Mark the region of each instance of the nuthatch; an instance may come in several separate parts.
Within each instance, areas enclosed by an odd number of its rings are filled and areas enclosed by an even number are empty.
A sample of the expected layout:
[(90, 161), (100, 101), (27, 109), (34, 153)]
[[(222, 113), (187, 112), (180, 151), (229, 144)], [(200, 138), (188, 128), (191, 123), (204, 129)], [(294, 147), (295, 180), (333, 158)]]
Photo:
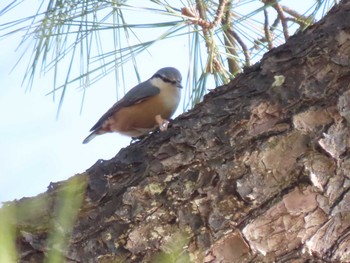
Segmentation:
[(92, 132), (83, 142), (84, 144), (92, 140), (95, 136), (110, 132), (116, 132), (133, 137), (138, 137), (147, 133), (158, 126), (161, 131), (166, 130), (169, 122), (168, 120), (175, 111), (179, 103), (181, 96), (181, 82), (182, 78), (180, 72), (176, 69), (171, 67), (167, 67), (159, 70), (148, 80), (137, 85), (128, 92), (105, 113), (90, 130)]

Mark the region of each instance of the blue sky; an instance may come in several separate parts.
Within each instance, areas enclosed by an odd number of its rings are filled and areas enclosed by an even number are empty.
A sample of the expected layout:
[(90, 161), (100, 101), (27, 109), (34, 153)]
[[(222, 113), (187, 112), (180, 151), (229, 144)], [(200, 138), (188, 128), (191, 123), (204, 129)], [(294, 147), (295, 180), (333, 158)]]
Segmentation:
[[(2, 86), (0, 90), (0, 188), (0, 202), (12, 200), (35, 195), (46, 190), (49, 183), (66, 179), (77, 173), (83, 172), (90, 167), (99, 159), (109, 159), (116, 155), (120, 148), (128, 146), (130, 142), (130, 138), (117, 134), (109, 134), (97, 137), (88, 144), (83, 145), (82, 141), (89, 133), (90, 129), (106, 110), (115, 103), (117, 97), (115, 79), (112, 73), (90, 87), (86, 93), (83, 112), (80, 114), (82, 91), (74, 88), (68, 89), (59, 118), (56, 120), (58, 102), (53, 102), (52, 97), (45, 95), (52, 89), (53, 83), (51, 76), (45, 76), (36, 79), (31, 90), (26, 92), (26, 87), (21, 85), (26, 68), (25, 59), (11, 72), (12, 68), (22, 53), (24, 49), (15, 50), (20, 40), (20, 35), (0, 40), (0, 75)], [(185, 77), (188, 66), (188, 51), (186, 47), (186, 42), (183, 38), (182, 41), (167, 40), (152, 47), (149, 53), (145, 53), (139, 57), (138, 62), (141, 79), (145, 80), (152, 76), (154, 72), (163, 67), (170, 66), (178, 68)], [(131, 88), (138, 83), (132, 67), (128, 65), (126, 69), (128, 83), (127, 89)], [(182, 107), (180, 106), (174, 116), (182, 112)], [(29, 56), (32, 49), (28, 49), (25, 55)], [(178, 50), (166, 55), (167, 50)], [(29, 11), (25, 7), (23, 11)], [(4, 22), (0, 18), (0, 24)], [(167, 55), (168, 59), (164, 59)]]
[[(21, 85), (27, 65), (25, 59), (11, 72), (12, 68), (24, 50), (15, 51), (22, 36), (18, 34), (11, 37), (0, 40), (0, 77), (1, 81), (0, 100), (0, 202), (36, 195), (46, 190), (49, 183), (64, 180), (77, 173), (83, 172), (91, 166), (99, 159), (110, 159), (118, 152), (120, 148), (125, 147), (130, 143), (130, 138), (117, 134), (110, 134), (98, 137), (85, 146), (81, 142), (88, 134), (91, 127), (108, 108), (115, 103), (117, 97), (115, 81), (113, 74), (107, 76), (89, 88), (85, 99), (83, 112), (80, 116), (81, 90), (73, 88), (68, 89), (59, 119), (55, 120), (58, 103), (53, 101), (50, 96), (44, 96), (52, 89), (53, 81), (51, 75), (43, 76), (35, 80), (32, 90), (25, 92), (25, 88)], [(142, 81), (148, 78), (156, 71), (165, 66), (172, 66), (178, 68), (185, 79), (189, 65), (187, 37), (180, 39), (170, 39), (155, 45), (148, 52), (137, 58)], [(127, 79), (127, 87), (131, 88), (138, 83), (135, 74), (128, 74)], [(29, 6), (24, 6), (17, 14), (30, 13)], [(31, 49), (27, 49), (25, 58), (31, 54)], [(127, 72), (133, 72), (132, 66), (128, 65)], [(175, 115), (182, 113), (181, 105)], [(27, 5), (32, 6), (30, 1), (26, 1)], [(0, 16), (0, 25), (4, 22)], [(309, 1), (303, 1), (304, 6)]]
[[(80, 142), (89, 134), (90, 129), (104, 112), (116, 101), (115, 86), (109, 84), (114, 82), (113, 75), (108, 76), (89, 89), (85, 101), (83, 113), (80, 115), (81, 92), (73, 89), (68, 93), (58, 120), (56, 120), (57, 103), (53, 102), (51, 98), (45, 95), (49, 89), (44, 87), (52, 86), (51, 80), (41, 79), (34, 84), (32, 91), (25, 93), (25, 89), (21, 85), (25, 65), (18, 67), (10, 74), (6, 63), (1, 63), (0, 76), (3, 84), (0, 90), (0, 110), (1, 114), (0, 129), (0, 202), (10, 200), (24, 196), (31, 196), (46, 190), (49, 183), (66, 179), (75, 174), (84, 171), (92, 165), (99, 159), (110, 159), (123, 147), (130, 144), (130, 138), (117, 134), (110, 134), (99, 136), (88, 144), (84, 145)], [(158, 69), (165, 66), (174, 66), (181, 70), (186, 62), (178, 59), (167, 62), (155, 55), (149, 59), (150, 63), (144, 69), (140, 69), (140, 73), (143, 80), (147, 79)], [(0, 57), (1, 61), (11, 61), (18, 56), (12, 52), (13, 43), (4, 46), (4, 40), (1, 45), (3, 51)], [(133, 74), (130, 78), (130, 88), (137, 84), (137, 79)], [(180, 106), (176, 115), (182, 111)]]

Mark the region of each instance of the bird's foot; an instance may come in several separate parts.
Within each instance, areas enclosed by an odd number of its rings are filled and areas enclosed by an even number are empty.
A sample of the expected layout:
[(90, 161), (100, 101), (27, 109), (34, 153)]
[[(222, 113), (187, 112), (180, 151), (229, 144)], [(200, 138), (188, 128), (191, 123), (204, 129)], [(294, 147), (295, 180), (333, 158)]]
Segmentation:
[(131, 140), (130, 144), (132, 144), (140, 141), (146, 138), (151, 134), (147, 133), (142, 135), (141, 135), (137, 137), (131, 137), (132, 140)]
[(155, 119), (159, 127), (159, 130), (162, 131), (166, 131), (168, 127), (169, 123), (169, 121), (162, 118), (161, 115), (157, 115), (156, 114)]
[(130, 145), (140, 141), (142, 138), (136, 137), (131, 137)]

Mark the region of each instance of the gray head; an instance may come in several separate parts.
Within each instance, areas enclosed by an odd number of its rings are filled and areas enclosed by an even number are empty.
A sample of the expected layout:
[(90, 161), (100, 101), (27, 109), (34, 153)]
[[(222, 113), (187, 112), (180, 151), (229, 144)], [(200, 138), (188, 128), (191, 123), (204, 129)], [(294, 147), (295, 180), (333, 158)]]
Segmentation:
[(180, 88), (182, 88), (181, 84), (182, 78), (181, 74), (176, 68), (170, 67), (166, 67), (157, 71), (152, 77), (153, 78), (161, 78), (164, 82), (168, 82), (173, 84)]

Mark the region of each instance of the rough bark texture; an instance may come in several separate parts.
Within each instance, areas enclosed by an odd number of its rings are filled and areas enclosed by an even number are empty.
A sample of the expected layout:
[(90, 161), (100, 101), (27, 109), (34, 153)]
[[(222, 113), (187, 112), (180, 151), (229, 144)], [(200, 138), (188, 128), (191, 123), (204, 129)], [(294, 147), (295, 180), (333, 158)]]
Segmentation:
[[(344, 0), (317, 24), (289, 39), (286, 44), (274, 49), (263, 57), (261, 62), (247, 69), (227, 86), (220, 87), (209, 93), (202, 102), (193, 109), (177, 118), (167, 132), (155, 134), (122, 150), (111, 161), (100, 160), (84, 173), (75, 176), (85, 178), (87, 183), (83, 204), (72, 232), (66, 257), (68, 262), (292, 262), (350, 262), (350, 160), (349, 156), (350, 134), (350, 1)], [(45, 242), (48, 230), (47, 224), (53, 220), (53, 210), (56, 194), (61, 184), (57, 183), (37, 198), (45, 198), (48, 202), (28, 218), (18, 215), (18, 234), (17, 243), (22, 262), (40, 262), (49, 248)], [(17, 202), (18, 206), (25, 206), (34, 199), (24, 199)]]

